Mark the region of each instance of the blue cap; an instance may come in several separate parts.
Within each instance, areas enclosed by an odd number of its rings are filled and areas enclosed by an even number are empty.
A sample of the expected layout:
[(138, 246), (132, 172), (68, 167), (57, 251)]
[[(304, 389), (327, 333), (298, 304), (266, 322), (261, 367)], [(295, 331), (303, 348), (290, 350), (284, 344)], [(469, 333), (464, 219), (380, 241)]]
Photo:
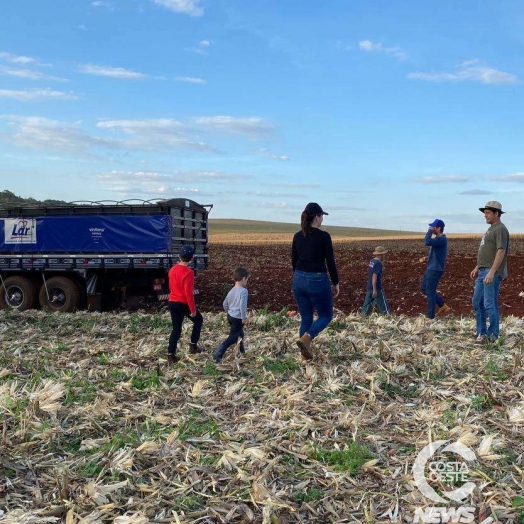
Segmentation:
[(443, 229), (444, 229), (445, 225), (445, 224), (442, 220), (438, 219), (435, 219), (432, 223), (428, 224), (431, 227), (439, 227)]
[(179, 255), (181, 256), (192, 257), (194, 254), (194, 249), (192, 246), (188, 245), (182, 245), (179, 251)]

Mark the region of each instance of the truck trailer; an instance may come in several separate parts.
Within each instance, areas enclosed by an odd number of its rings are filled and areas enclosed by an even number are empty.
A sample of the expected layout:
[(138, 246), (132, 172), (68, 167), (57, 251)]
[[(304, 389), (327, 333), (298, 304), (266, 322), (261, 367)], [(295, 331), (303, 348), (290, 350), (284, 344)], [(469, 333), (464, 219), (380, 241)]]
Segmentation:
[(208, 267), (208, 215), (213, 205), (202, 205), (186, 198), (155, 201), (138, 200), (90, 202), (74, 202), (62, 205), (0, 204), (0, 309), (11, 308), (20, 311), (38, 307), (51, 311), (70, 312), (83, 308), (100, 311), (117, 308), (125, 299), (128, 304), (135, 302), (141, 297), (148, 297), (158, 300), (167, 300), (169, 292), (167, 274), (169, 270), (178, 260), (178, 251), (183, 244), (194, 247), (193, 271), (198, 272)]

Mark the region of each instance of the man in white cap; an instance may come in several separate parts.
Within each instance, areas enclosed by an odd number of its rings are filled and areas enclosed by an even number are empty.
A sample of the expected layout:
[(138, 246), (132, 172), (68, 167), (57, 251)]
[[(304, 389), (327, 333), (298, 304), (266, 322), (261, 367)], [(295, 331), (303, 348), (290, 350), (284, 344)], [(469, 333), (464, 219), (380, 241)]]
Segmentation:
[[(507, 277), (507, 259), (509, 248), (509, 233), (505, 225), (501, 222), (502, 206), (499, 201), (488, 201), (485, 206), (479, 209), (484, 215), (486, 222), (490, 226), (482, 238), (477, 257), (477, 264), (470, 274), (471, 279), (475, 280), (475, 287), (472, 302), (476, 317), (476, 341), (480, 343), (497, 340), (499, 333), (499, 318), (498, 295), (502, 279)], [(489, 327), (487, 327), (486, 316), (489, 320)]]

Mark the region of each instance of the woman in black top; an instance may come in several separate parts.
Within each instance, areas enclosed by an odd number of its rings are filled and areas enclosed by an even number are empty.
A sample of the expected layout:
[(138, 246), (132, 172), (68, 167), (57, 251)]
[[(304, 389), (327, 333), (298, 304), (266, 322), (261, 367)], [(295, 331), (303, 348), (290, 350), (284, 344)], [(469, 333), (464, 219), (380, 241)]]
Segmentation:
[[(321, 331), (327, 327), (333, 316), (333, 297), (337, 297), (339, 293), (339, 282), (331, 238), (328, 233), (319, 229), (323, 220), (323, 216), (328, 214), (316, 203), (309, 203), (301, 215), (301, 230), (294, 235), (292, 247), (293, 291), (301, 317), (301, 322), (297, 344), (304, 358), (310, 360), (313, 356), (311, 349), (311, 342)], [(318, 319), (313, 320), (313, 315), (316, 310)], [(331, 285), (327, 274), (329, 272)]]

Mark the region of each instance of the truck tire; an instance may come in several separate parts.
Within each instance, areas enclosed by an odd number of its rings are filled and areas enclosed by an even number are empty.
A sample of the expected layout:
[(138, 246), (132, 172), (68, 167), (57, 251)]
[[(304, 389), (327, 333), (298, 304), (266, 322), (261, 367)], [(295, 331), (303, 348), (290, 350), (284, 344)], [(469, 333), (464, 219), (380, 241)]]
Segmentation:
[(36, 303), (36, 291), (33, 282), (28, 278), (17, 276), (13, 276), (4, 280), (4, 285), (0, 286), (0, 309), (6, 309), (11, 308), (19, 311), (23, 311), (29, 309), (34, 308)]
[(66, 312), (73, 312), (79, 307), (81, 298), (79, 289), (74, 281), (66, 277), (53, 277), (47, 280), (45, 284), (41, 286), (39, 294), (39, 299), (41, 308), (49, 311)]

